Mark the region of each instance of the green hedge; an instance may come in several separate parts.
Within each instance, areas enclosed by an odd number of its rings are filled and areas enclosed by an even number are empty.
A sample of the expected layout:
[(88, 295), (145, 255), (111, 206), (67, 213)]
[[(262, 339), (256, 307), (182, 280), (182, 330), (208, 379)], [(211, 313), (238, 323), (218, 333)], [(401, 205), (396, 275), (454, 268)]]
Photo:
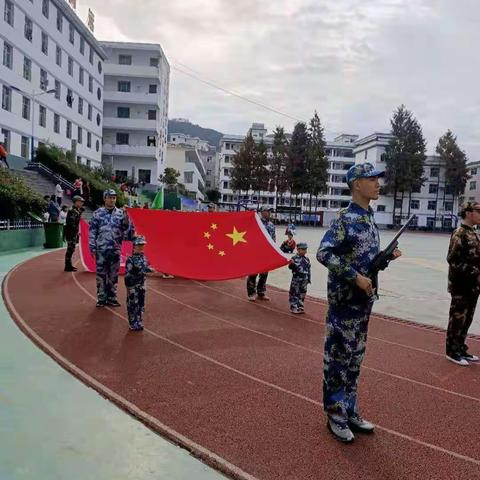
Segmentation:
[(29, 211), (41, 216), (47, 205), (41, 196), (33, 190), (20, 178), (16, 176), (9, 170), (5, 168), (0, 168), (0, 217), (3, 219), (23, 218), (28, 216)]
[(101, 169), (93, 169), (84, 165), (77, 163), (70, 158), (70, 152), (66, 152), (56, 146), (48, 145), (43, 145), (38, 147), (36, 154), (36, 161), (43, 164), (72, 183), (79, 177), (88, 182), (90, 186), (90, 190), (91, 200), (95, 207), (103, 205), (103, 191), (109, 188), (113, 188), (117, 193), (117, 206), (121, 207), (127, 202), (122, 192), (121, 193), (116, 184), (104, 178)]

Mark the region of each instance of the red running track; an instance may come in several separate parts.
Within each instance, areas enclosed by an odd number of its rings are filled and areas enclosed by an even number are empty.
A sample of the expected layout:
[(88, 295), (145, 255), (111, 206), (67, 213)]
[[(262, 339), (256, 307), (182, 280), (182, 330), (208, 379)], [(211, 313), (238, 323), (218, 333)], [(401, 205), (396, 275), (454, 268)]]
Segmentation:
[[(363, 415), (377, 425), (375, 436), (358, 436), (352, 445), (341, 445), (327, 433), (321, 402), (322, 360), (325, 307), (324, 302), (308, 299), (306, 316), (293, 316), (287, 310), (287, 292), (271, 289), (273, 300), (267, 304), (246, 302), (244, 281), (213, 283), (154, 277), (149, 279), (144, 333), (130, 333), (127, 328), (125, 308), (95, 309), (95, 276), (85, 272), (67, 274), (62, 271), (63, 254), (60, 250), (22, 263), (8, 275), (4, 283), (4, 298), (13, 317), (22, 330), (66, 369), (153, 428), (188, 449), (207, 463), (236, 478), (262, 479), (455, 479), (459, 478), (480, 479), (480, 365), (462, 369), (446, 361), (443, 354), (444, 334), (437, 330), (377, 316), (372, 316), (366, 358), (360, 382), (360, 399)], [(480, 353), (480, 338), (470, 338), (471, 352)], [(119, 298), (124, 300), (125, 290), (120, 284)]]

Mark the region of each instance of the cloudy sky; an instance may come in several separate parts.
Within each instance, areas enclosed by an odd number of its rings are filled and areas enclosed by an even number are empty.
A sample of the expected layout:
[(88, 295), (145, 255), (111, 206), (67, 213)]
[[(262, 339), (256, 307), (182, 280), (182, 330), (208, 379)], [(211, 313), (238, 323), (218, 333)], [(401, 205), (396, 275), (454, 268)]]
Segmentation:
[[(269, 131), (279, 124), (291, 131), (296, 119), (307, 120), (316, 108), (325, 126), (328, 139), (341, 132), (367, 135), (375, 131), (388, 131), (392, 111), (402, 103), (412, 110), (422, 125), (428, 144), (429, 152), (433, 152), (439, 136), (449, 128), (458, 136), (459, 143), (472, 160), (480, 160), (480, 131), (478, 127), (480, 108), (480, 90), (478, 58), (480, 6), (477, 0), (301, 0), (91, 0), (79, 0), (79, 13), (84, 18), (86, 8), (91, 7), (96, 16), (95, 35), (102, 40), (155, 42), (162, 45), (171, 65), (169, 117), (185, 117), (198, 124), (228, 133), (244, 134), (253, 121), (265, 123)], [(287, 114), (294, 119), (270, 111), (229, 95), (187, 75), (184, 71)]]

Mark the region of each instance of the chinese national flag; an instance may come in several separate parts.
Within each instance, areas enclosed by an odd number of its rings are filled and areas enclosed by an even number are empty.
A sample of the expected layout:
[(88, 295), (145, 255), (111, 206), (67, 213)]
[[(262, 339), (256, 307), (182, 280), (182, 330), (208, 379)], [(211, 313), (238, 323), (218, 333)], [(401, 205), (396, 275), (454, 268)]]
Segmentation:
[(140, 209), (129, 209), (128, 213), (134, 225), (136, 234), (145, 236), (147, 242), (145, 253), (150, 263), (156, 270), (180, 277), (201, 280), (223, 280), (243, 277), (252, 274), (266, 272), (288, 264), (288, 259), (277, 247), (266, 231), (257, 215), (253, 212), (224, 213), (197, 213)]

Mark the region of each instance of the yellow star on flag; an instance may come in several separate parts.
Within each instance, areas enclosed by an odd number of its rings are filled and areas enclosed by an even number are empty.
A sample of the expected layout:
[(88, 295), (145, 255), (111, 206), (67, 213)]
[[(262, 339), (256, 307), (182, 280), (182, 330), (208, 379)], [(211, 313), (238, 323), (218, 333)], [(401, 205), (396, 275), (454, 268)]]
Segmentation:
[(217, 224), (212, 224), (211, 227), (212, 230), (216, 230), (217, 228)]
[(212, 245), (211, 243), (207, 245), (207, 247), (209, 250), (213, 250), (214, 249), (214, 245)]
[(219, 251), (219, 255), (223, 257), (224, 256), (226, 255), (224, 251)]
[(234, 246), (238, 243), (247, 243), (247, 242), (244, 237), (246, 233), (246, 231), (242, 232), (238, 232), (236, 228), (237, 227), (233, 227), (233, 232), (225, 235), (231, 238), (233, 242), (233, 246)]
[(204, 232), (204, 238), (208, 238), (208, 240), (211, 236), (212, 235), (208, 232)]

